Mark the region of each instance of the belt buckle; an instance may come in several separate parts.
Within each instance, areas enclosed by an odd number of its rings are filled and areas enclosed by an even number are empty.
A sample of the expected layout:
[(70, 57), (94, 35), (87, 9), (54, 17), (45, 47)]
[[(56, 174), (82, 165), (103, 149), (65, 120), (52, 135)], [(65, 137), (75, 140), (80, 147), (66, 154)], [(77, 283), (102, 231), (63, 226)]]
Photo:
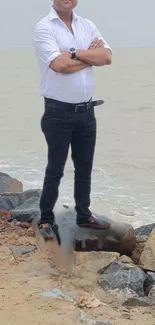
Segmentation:
[(80, 111), (80, 108), (83, 108), (85, 106), (82, 104), (77, 104), (75, 107), (75, 111), (76, 113)]
[(91, 102), (87, 102), (86, 105), (86, 109), (87, 111), (90, 107)]
[(80, 108), (84, 109), (82, 110), (81, 111), (83, 112), (88, 110), (90, 105), (90, 102), (88, 102), (84, 104), (77, 104), (75, 107), (75, 112), (78, 112), (79, 111), (80, 113)]

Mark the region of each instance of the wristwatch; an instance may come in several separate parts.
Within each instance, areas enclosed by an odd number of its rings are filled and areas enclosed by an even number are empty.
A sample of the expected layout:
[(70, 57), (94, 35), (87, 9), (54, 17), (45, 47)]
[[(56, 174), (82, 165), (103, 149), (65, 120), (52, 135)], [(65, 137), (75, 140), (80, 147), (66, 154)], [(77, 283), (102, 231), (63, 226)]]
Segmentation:
[(70, 47), (69, 52), (71, 55), (71, 59), (76, 59), (76, 49), (75, 48), (71, 48)]

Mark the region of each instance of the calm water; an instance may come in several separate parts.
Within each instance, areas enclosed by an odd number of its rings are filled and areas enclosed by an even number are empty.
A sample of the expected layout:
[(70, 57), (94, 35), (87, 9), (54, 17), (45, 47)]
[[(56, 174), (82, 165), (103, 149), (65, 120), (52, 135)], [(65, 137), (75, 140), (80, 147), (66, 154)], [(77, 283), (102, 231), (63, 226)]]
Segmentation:
[[(106, 212), (115, 218), (127, 220), (135, 226), (155, 221), (155, 93), (155, 49), (114, 49), (113, 65), (111, 67), (97, 68), (95, 72), (96, 87), (94, 98), (102, 98), (106, 101), (103, 106), (95, 108), (98, 122), (98, 138), (95, 157), (92, 186), (92, 207), (97, 212)], [(43, 101), (38, 92), (39, 78), (38, 68), (32, 50), (13, 50), (0, 53), (0, 81), (1, 86), (0, 101), (0, 170), (22, 181), (25, 189), (32, 188), (41, 188), (44, 175), (44, 170), (46, 163), (46, 145), (40, 129), (40, 120), (43, 110)], [(63, 180), (60, 189), (60, 201), (72, 203), (73, 179), (73, 172), (72, 163), (69, 156)]]

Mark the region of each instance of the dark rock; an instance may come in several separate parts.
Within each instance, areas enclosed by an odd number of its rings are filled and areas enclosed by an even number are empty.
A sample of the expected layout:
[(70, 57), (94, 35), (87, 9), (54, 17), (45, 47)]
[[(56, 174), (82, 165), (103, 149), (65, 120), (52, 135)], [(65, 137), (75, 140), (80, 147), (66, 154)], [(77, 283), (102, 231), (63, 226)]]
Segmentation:
[(11, 250), (14, 257), (14, 258), (18, 258), (25, 254), (29, 253), (33, 253), (37, 248), (36, 246), (13, 246), (9, 249)]
[(152, 286), (152, 284), (155, 284), (155, 273), (153, 272), (147, 272), (147, 276), (144, 283), (144, 291), (146, 295), (148, 295)]
[(82, 310), (81, 309), (79, 310), (80, 314), (80, 323), (90, 325), (110, 325), (110, 323), (104, 320), (93, 320), (89, 319), (88, 315)]
[(72, 245), (74, 245), (76, 251), (97, 251), (101, 250), (106, 251), (120, 252), (126, 255), (131, 253), (135, 245), (136, 241), (136, 237), (133, 229), (131, 225), (122, 223), (121, 222), (117, 222), (105, 216), (100, 215), (99, 217), (106, 221), (110, 222), (111, 224), (110, 228), (106, 230), (101, 231), (90, 229), (83, 228), (79, 228), (76, 224), (76, 213), (74, 208), (66, 208), (62, 206), (57, 205), (55, 208), (55, 214), (56, 222), (59, 226), (59, 230), (63, 245), (70, 247)]
[(155, 223), (150, 224), (146, 225), (145, 225), (135, 229), (135, 231), (136, 235), (141, 236), (149, 236), (154, 228), (155, 228)]
[(134, 298), (130, 298), (123, 303), (123, 306), (134, 307), (144, 307), (151, 306), (155, 305), (155, 299), (154, 299), (150, 297), (132, 297)]
[(16, 221), (26, 222), (30, 222), (34, 219), (39, 215), (39, 203), (40, 199), (41, 198), (33, 196), (35, 197), (32, 197), (27, 200), (21, 205), (15, 209), (10, 211), (11, 213), (12, 218), (18, 220)]
[(40, 197), (41, 193), (41, 190), (37, 189), (35, 190), (28, 190), (21, 193), (6, 193), (0, 194), (0, 209), (5, 209), (11, 211), (9, 210), (15, 209), (21, 205), (27, 200), (30, 198), (35, 197)]
[(113, 262), (110, 266), (103, 274), (100, 278), (99, 281), (100, 286), (105, 290), (107, 290), (114, 294), (118, 296), (119, 298), (124, 299), (125, 296), (131, 296), (133, 295), (144, 296), (144, 292), (143, 288), (144, 282), (146, 278), (146, 275), (141, 269), (134, 265), (121, 263), (119, 262)]
[(19, 181), (18, 180), (11, 177), (7, 174), (0, 172), (0, 193), (12, 192), (14, 193), (18, 192), (22, 192), (23, 190), (23, 184)]

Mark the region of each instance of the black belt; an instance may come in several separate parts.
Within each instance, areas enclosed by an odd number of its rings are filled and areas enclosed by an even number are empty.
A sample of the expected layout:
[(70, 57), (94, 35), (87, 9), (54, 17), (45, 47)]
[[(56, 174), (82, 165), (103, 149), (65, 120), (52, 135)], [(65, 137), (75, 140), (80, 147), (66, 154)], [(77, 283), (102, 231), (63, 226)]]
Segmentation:
[(102, 100), (91, 101), (93, 100), (91, 99), (87, 102), (80, 103), (76, 104), (68, 103), (55, 100), (54, 99), (44, 98), (45, 102), (45, 105), (48, 105), (48, 103), (52, 105), (52, 108), (55, 108), (60, 107), (70, 109), (76, 112), (84, 112), (88, 110), (92, 107), (98, 106), (103, 104), (105, 102)]

